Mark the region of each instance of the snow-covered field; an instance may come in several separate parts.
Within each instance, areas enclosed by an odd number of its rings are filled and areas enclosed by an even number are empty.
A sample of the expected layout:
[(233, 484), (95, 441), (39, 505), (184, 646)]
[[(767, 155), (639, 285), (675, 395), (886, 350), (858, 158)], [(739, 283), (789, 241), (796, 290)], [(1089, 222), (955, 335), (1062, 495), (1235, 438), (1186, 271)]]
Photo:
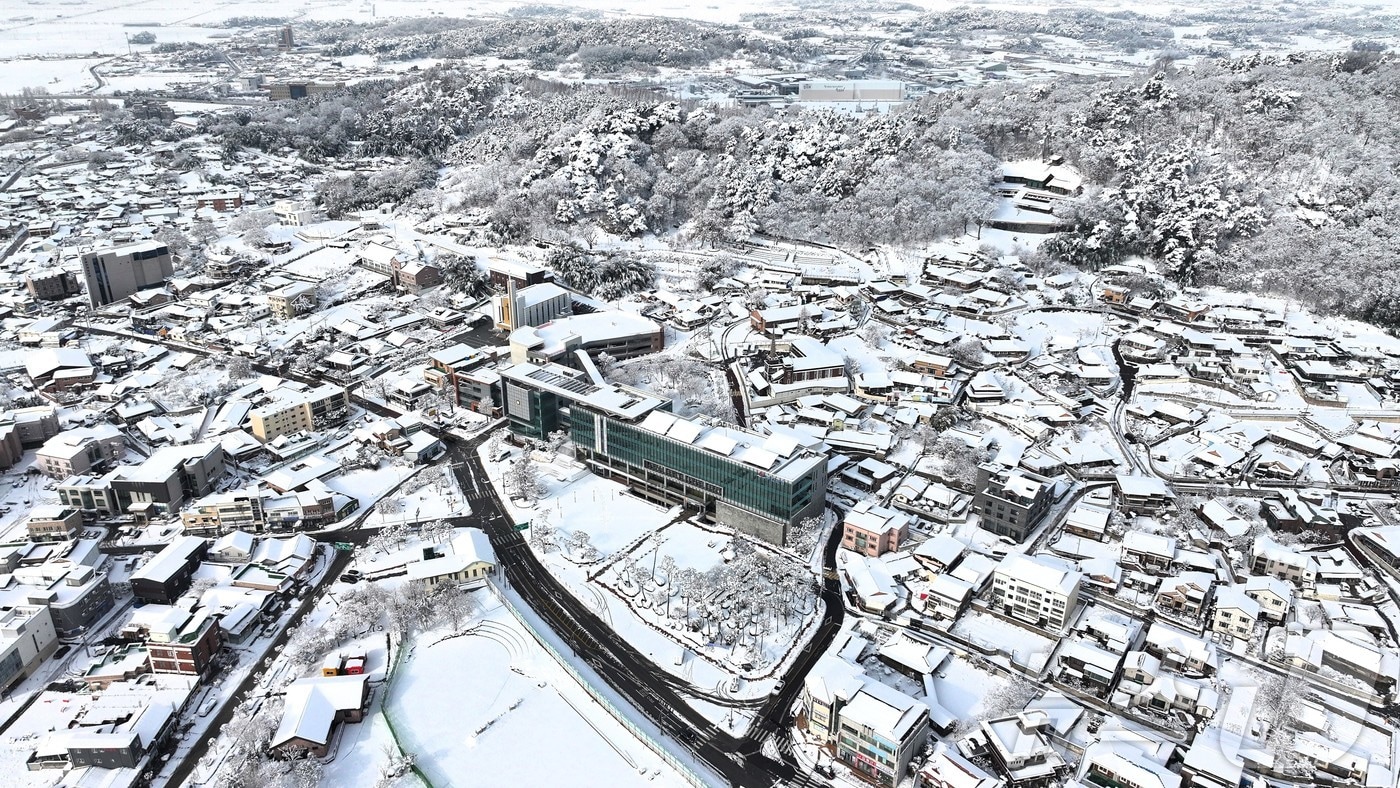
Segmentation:
[(461, 785), (468, 774), (473, 785), (577, 785), (582, 786), (675, 785), (679, 779), (656, 755), (612, 718), (555, 662), (493, 596), (477, 592), (487, 609), (464, 635), (441, 640), (434, 634), (422, 635), (398, 669), (389, 703), (396, 722), (401, 726), (405, 745), (417, 754), (419, 764), (436, 785)]

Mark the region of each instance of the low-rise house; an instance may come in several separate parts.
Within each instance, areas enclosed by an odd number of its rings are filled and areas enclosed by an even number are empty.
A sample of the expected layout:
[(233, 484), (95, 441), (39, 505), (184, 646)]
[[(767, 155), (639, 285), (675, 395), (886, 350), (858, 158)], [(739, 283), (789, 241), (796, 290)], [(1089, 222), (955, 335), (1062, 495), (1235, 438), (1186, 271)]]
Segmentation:
[(1142, 622), (1102, 606), (1094, 605), (1087, 608), (1085, 613), (1076, 626), (1076, 633), (1085, 639), (1112, 653), (1121, 655), (1127, 653), (1137, 643), (1142, 631)]
[(1078, 503), (1067, 513), (1064, 523), (1064, 531), (1071, 535), (1094, 540), (1102, 541), (1106, 534), (1110, 511), (1101, 507), (1083, 503)]
[(1202, 572), (1186, 572), (1176, 576), (1163, 579), (1154, 602), (1158, 608), (1170, 611), (1182, 617), (1195, 620), (1202, 618), (1210, 598), (1214, 580), (1212, 575)]
[(1169, 569), (1176, 557), (1177, 542), (1175, 538), (1139, 531), (1131, 531), (1124, 536), (1122, 542), (1123, 555), (1126, 561), (1136, 564), (1138, 569), (1152, 573), (1164, 573)]
[(1099, 741), (1089, 746), (1080, 762), (1077, 774), (1080, 784), (1127, 788), (1180, 788), (1182, 777), (1148, 757), (1142, 750), (1127, 743)]
[(973, 595), (973, 585), (950, 574), (937, 574), (928, 584), (924, 592), (923, 604), (925, 614), (937, 620), (953, 621), (957, 619), (967, 607)]
[(105, 690), (115, 682), (131, 682), (140, 676), (151, 672), (148, 650), (143, 644), (131, 643), (124, 646), (104, 647), (104, 652), (92, 660), (81, 678), (91, 691)]
[(1068, 680), (1079, 683), (1091, 692), (1102, 697), (1117, 679), (1123, 655), (1100, 647), (1090, 642), (1077, 638), (1064, 640), (1056, 652), (1056, 676), (1061, 680)]
[(272, 750), (290, 756), (298, 751), (319, 759), (326, 756), (335, 727), (343, 723), (356, 723), (362, 720), (369, 705), (370, 693), (367, 674), (326, 677), (299, 678), (286, 687), (282, 720), (269, 745)]
[(1183, 712), (1202, 720), (1211, 719), (1215, 714), (1221, 702), (1218, 693), (1204, 682), (1168, 673), (1163, 673), (1153, 677), (1146, 685), (1121, 684), (1115, 694), (1115, 703), (1130, 709), (1144, 708), (1160, 713), (1175, 711)]
[(1319, 567), (1316, 559), (1279, 544), (1265, 534), (1257, 537), (1253, 545), (1251, 570), (1257, 575), (1266, 575), (1285, 580), (1304, 590), (1312, 589), (1317, 583)]
[(1219, 670), (1219, 657), (1214, 644), (1200, 637), (1180, 630), (1158, 620), (1148, 629), (1144, 643), (1144, 650), (1160, 660), (1163, 668), (1188, 675), (1210, 676)]
[(494, 551), (485, 533), (478, 528), (467, 528), (453, 537), (447, 544), (425, 548), (423, 560), (407, 564), (408, 579), (432, 585), (443, 583), (483, 583), (496, 572), (496, 559)]
[(1258, 601), (1251, 597), (1242, 586), (1222, 586), (1216, 590), (1214, 609), (1209, 623), (1211, 631), (1237, 638), (1248, 639), (1252, 637), (1256, 625), (1261, 615), (1261, 607)]
[(1047, 788), (1061, 779), (1069, 770), (1069, 766), (1051, 744), (1048, 735), (1051, 724), (1048, 714), (1041, 710), (1027, 710), (1013, 715), (981, 721), (978, 734), (963, 743), (971, 745), (962, 754), (970, 756), (982, 755), (988, 757), (1009, 788)]
[(917, 773), (915, 788), (1002, 788), (1003, 782), (959, 753), (945, 741), (939, 740), (927, 760)]
[(1259, 615), (1276, 624), (1283, 624), (1294, 604), (1294, 587), (1280, 578), (1253, 576), (1245, 579), (1245, 593), (1259, 605)]
[(913, 551), (914, 558), (931, 574), (940, 574), (948, 571), (958, 564), (967, 549), (967, 544), (948, 533), (940, 533), (916, 545)]
[(1307, 634), (1290, 634), (1285, 645), (1285, 658), (1291, 666), (1314, 672), (1325, 668), (1364, 683), (1383, 697), (1393, 690), (1400, 672), (1400, 659), (1393, 648), (1376, 645), (1368, 633), (1331, 630), (1315, 630)]

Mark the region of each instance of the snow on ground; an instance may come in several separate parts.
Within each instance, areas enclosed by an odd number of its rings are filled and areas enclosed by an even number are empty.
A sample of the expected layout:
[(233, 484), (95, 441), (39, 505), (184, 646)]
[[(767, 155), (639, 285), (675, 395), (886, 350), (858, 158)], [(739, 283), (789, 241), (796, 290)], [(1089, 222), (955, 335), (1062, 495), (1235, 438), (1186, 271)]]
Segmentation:
[(973, 719), (982, 711), (986, 697), (1007, 681), (973, 665), (961, 657), (954, 657), (948, 661), (933, 681), (939, 703), (951, 713), (960, 719)]
[(552, 658), (491, 594), (476, 592), (486, 611), (463, 635), (444, 639), (432, 634), (420, 636), (397, 669), (388, 702), (407, 748), (416, 753), (419, 765), (437, 785), (460, 784), (465, 774), (476, 785), (581, 785), (614, 786), (679, 783), (679, 777), (603, 709)]
[[(763, 636), (763, 660), (740, 654), (746, 649), (731, 649), (701, 640), (696, 633), (671, 633), (664, 609), (634, 609), (630, 595), (622, 594), (616, 571), (616, 553), (627, 549), (638, 567), (638, 574), (649, 579), (653, 562), (659, 567), (667, 555), (675, 560), (677, 571), (691, 567), (700, 572), (722, 563), (721, 553), (733, 539), (728, 533), (710, 531), (688, 522), (675, 522), (678, 509), (665, 510), (631, 495), (622, 485), (593, 475), (569, 460), (539, 463), (546, 496), (528, 508), (509, 501), (505, 505), (517, 522), (531, 522), (527, 538), (544, 566), (627, 642), (665, 671), (718, 698), (760, 698), (767, 694), (787, 661), (814, 632), (814, 613), (789, 623), (784, 636), (772, 632)], [(569, 544), (571, 534), (585, 532), (597, 554), (592, 561), (580, 563)], [(491, 446), (487, 442), (479, 451), (492, 482), (499, 488), (507, 463), (490, 463)], [(717, 723), (727, 721), (729, 709), (701, 701), (695, 708)], [(541, 547), (539, 524), (555, 531), (555, 548)], [(685, 603), (678, 595), (670, 598), (673, 609), (683, 611)], [(731, 683), (741, 673), (739, 690), (731, 691)], [(744, 717), (734, 723), (745, 726), (750, 720)], [(752, 661), (751, 669), (740, 665)]]
[[(325, 483), (331, 490), (358, 499), (361, 510), (370, 509), (391, 490), (406, 479), (423, 470), (422, 466), (416, 467), (387, 463), (381, 467), (373, 469), (356, 469), (328, 479)], [(409, 511), (390, 518), (390, 520), (412, 518), (413, 512)], [(378, 513), (372, 513), (370, 517), (378, 516)]]
[(950, 632), (985, 647), (995, 648), (1009, 655), (1015, 663), (1038, 668), (1046, 662), (1055, 648), (1055, 643), (1049, 639), (1035, 634), (1020, 626), (987, 613), (969, 611), (959, 619)]
[(17, 94), (26, 88), (42, 89), (50, 93), (68, 93), (83, 92), (96, 88), (98, 83), (88, 69), (103, 62), (105, 58), (76, 58), (54, 59), (17, 58), (0, 61), (0, 93)]
[[(411, 525), (432, 520), (464, 516), (471, 513), (454, 475), (443, 466), (426, 466), (417, 469), (417, 473), (396, 492), (381, 499), (381, 503), (365, 518), (364, 527), (371, 527), (397, 522), (405, 522)], [(385, 512), (386, 504), (392, 511)]]

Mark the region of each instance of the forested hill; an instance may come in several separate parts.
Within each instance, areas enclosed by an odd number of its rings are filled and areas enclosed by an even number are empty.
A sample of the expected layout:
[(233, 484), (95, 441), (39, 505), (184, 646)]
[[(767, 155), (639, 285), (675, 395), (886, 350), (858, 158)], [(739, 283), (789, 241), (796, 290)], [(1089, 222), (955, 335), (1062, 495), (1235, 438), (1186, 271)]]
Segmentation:
[[(1400, 155), (1400, 67), (1392, 56), (1364, 47), (1338, 54), (1211, 61), (1185, 70), (1164, 62), (1147, 75), (1117, 80), (1013, 84), (936, 94), (889, 114), (860, 118), (821, 112), (774, 114), (766, 110), (719, 109), (594, 87), (572, 87), (442, 65), (402, 82), (373, 83), (301, 104), (289, 123), (287, 105), (223, 117), (204, 129), (233, 147), (296, 148), (310, 160), (359, 152), (406, 156), (444, 166), (435, 183), (432, 170), (412, 166), (354, 183), (327, 183), (322, 196), (332, 213), (412, 194), (422, 206), (485, 209), (504, 241), (534, 236), (588, 238), (601, 232), (625, 236), (680, 231), (699, 242), (738, 238), (757, 231), (853, 246), (919, 243), (966, 227), (991, 210), (997, 161), (1053, 153), (1080, 167), (1094, 187), (1068, 210), (1078, 229), (1046, 245), (1047, 253), (1078, 266), (1097, 267), (1137, 253), (1158, 258), (1178, 281), (1289, 295), (1324, 311), (1344, 313), (1392, 326), (1400, 324), (1400, 278), (1395, 261)], [(131, 120), (122, 128), (127, 142), (156, 132)]]

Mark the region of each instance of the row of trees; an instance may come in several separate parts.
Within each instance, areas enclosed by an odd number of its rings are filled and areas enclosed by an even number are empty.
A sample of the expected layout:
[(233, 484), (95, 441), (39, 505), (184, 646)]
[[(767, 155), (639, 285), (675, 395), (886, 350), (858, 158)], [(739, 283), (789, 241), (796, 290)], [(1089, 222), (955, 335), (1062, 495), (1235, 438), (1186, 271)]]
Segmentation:
[[(1400, 274), (1386, 264), (1400, 221), (1400, 173), (1376, 163), (1400, 159), (1400, 134), (1394, 123), (1400, 62), (1364, 43), (1352, 52), (1208, 61), (1183, 69), (1161, 60), (1148, 78), (1006, 84), (935, 94), (885, 115), (857, 117), (826, 112), (792, 112), (778, 118), (761, 109), (697, 107), (599, 87), (571, 87), (444, 66), (402, 83), (369, 83), (305, 102), (261, 112), (239, 109), (204, 128), (231, 149), (292, 147), (311, 159), (360, 151), (412, 157), (422, 162), (380, 174), (329, 180), (320, 195), (331, 214), (404, 198), (434, 181), (438, 158), (450, 168), (426, 204), (439, 209), (478, 208), (488, 216), (493, 237), (510, 240), (663, 233), (678, 227), (700, 243), (734, 240), (759, 232), (855, 245), (915, 243), (963, 229), (993, 214), (998, 161), (1060, 153), (1088, 178), (1089, 190), (1062, 210), (1073, 230), (1045, 244), (1053, 258), (1093, 268), (1137, 254), (1158, 258), (1169, 277), (1184, 285), (1217, 284), (1299, 298), (1316, 308), (1400, 326)], [(554, 261), (567, 282), (607, 299), (650, 284), (655, 276), (642, 261), (565, 247)], [(1097, 16), (1036, 17), (1000, 21), (1111, 39), (1141, 24)], [(925, 19), (929, 32), (985, 23), (977, 11)], [(544, 29), (550, 37), (586, 30), (576, 21), (552, 21)], [(414, 36), (384, 38), (385, 52)]]
[(759, 550), (748, 540), (736, 537), (731, 543), (732, 559), (703, 571), (681, 566), (668, 554), (647, 565), (626, 556), (614, 567), (620, 592), (632, 597), (641, 607), (650, 607), (682, 630), (698, 633), (713, 643), (748, 649), (757, 668), (768, 663), (764, 652), (770, 634), (782, 631), (813, 611), (816, 599), (815, 582), (807, 568), (781, 555)]

